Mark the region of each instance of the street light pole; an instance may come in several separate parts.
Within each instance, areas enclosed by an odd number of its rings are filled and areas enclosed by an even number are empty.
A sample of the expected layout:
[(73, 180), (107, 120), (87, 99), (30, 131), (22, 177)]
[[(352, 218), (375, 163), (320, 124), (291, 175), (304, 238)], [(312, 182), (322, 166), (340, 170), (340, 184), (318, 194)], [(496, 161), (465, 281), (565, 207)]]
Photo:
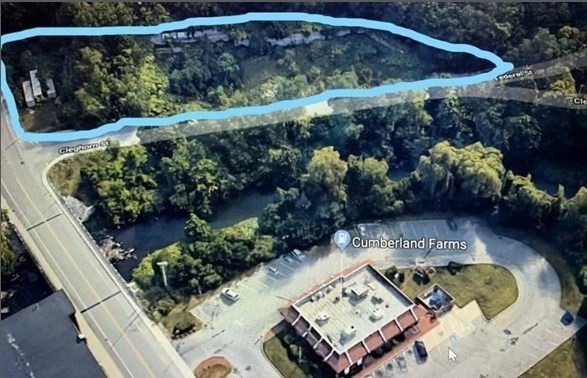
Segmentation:
[(163, 262), (158, 262), (157, 265), (161, 268), (162, 272), (164, 286), (167, 288), (167, 280), (165, 268), (168, 264), (168, 262), (166, 261), (161, 261)]

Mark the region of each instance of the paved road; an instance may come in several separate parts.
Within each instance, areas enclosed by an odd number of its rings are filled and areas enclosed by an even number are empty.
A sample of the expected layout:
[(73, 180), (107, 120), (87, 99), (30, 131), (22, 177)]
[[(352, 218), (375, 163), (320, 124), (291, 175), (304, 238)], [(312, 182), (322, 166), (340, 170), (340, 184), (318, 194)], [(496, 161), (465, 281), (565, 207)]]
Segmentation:
[(64, 209), (54, 194), (43, 185), (42, 175), (48, 161), (54, 158), (56, 150), (41, 144), (31, 144), (20, 141), (14, 134), (3, 109), (1, 128), (1, 180), (2, 196), (12, 211), (11, 218), (25, 239), (35, 257), (42, 261), (44, 269), (52, 271), (61, 283), (69, 297), (107, 350), (123, 375), (129, 377), (186, 377), (192, 374), (160, 330), (147, 318), (128, 293), (125, 285), (102, 256), (93, 242)]
[[(491, 263), (507, 267), (515, 277), (520, 291), (517, 302), (490, 322), (480, 318), (471, 325), (473, 330), (470, 335), (457, 341), (453, 347), (459, 354), (459, 364), (448, 364), (447, 357), (448, 340), (429, 352), (432, 356), (426, 364), (418, 364), (408, 350), (404, 353), (412, 376), (433, 376), (476, 377), (486, 374), (490, 376), (515, 377), (537, 362), (577, 331), (581, 321), (570, 327), (563, 327), (559, 320), (564, 311), (560, 308), (561, 287), (555, 271), (544, 259), (522, 243), (495, 235), (482, 222), (472, 219), (460, 219), (458, 231), (451, 231), (444, 220), (398, 222), (387, 225), (371, 224), (365, 226), (365, 236), (372, 238), (397, 238), (401, 233), (406, 238), (434, 237), (446, 240), (466, 240), (470, 247), (465, 251), (432, 251), (425, 261), (431, 265), (440, 266), (452, 261), (466, 264)], [(214, 354), (226, 355), (236, 368), (239, 377), (278, 377), (273, 367), (262, 354), (259, 338), (281, 319), (277, 308), (310, 287), (338, 273), (341, 268), (369, 259), (378, 267), (385, 268), (391, 266), (410, 267), (427, 251), (400, 250), (359, 249), (348, 247), (344, 254), (329, 248), (320, 248), (308, 254), (305, 260), (288, 262), (281, 258), (269, 263), (280, 272), (274, 275), (265, 268), (231, 285), (241, 296), (239, 302), (231, 303), (215, 294), (192, 311), (207, 324), (204, 329), (177, 343), (181, 355), (192, 367)], [(517, 336), (515, 346), (509, 343)]]

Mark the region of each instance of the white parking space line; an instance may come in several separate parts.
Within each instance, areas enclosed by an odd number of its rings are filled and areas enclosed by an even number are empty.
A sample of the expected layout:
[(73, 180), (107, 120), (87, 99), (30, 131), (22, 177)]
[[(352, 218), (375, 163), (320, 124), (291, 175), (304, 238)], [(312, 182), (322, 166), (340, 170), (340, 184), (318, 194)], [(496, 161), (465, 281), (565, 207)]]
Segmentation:
[(526, 350), (527, 351), (524, 351), (525, 354), (532, 357), (533, 360), (540, 360), (541, 358), (541, 356), (537, 355)]
[(557, 337), (558, 339), (559, 335), (559, 334), (550, 330), (548, 327), (545, 327), (544, 330), (545, 331), (550, 334)]
[(237, 289), (242, 290), (240, 289), (244, 289), (243, 288), (248, 290), (257, 295), (258, 291), (255, 287), (251, 286), (250, 285), (243, 282), (241, 282), (241, 283)]
[(290, 266), (288, 262), (282, 261), (284, 262), (280, 262), (278, 271), (279, 270), (286, 270), (290, 272), (294, 272), (295, 270), (294, 268)]

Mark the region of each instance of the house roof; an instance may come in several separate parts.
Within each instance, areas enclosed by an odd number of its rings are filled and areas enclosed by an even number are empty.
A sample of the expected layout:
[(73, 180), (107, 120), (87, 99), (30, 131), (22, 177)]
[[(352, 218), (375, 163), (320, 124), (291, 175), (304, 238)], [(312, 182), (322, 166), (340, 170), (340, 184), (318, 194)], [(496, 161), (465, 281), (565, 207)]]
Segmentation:
[(58, 291), (45, 299), (24, 309), (2, 321), (2, 372), (1, 376), (14, 378), (27, 377), (62, 377), (75, 378), (106, 377), (85, 343), (77, 340), (78, 332), (73, 323), (72, 319), (75, 309), (63, 291)]

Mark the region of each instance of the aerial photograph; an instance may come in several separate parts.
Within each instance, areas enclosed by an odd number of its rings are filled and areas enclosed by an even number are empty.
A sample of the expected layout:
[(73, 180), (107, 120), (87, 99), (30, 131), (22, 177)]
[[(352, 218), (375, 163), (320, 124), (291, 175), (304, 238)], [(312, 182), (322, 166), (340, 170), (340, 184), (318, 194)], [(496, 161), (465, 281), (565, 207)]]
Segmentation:
[(430, 378), (587, 378), (587, 2), (41, 2), (0, 2), (1, 76), (0, 133), (1, 225), (1, 375), (8, 378), (184, 378)]

